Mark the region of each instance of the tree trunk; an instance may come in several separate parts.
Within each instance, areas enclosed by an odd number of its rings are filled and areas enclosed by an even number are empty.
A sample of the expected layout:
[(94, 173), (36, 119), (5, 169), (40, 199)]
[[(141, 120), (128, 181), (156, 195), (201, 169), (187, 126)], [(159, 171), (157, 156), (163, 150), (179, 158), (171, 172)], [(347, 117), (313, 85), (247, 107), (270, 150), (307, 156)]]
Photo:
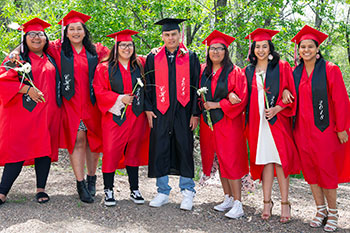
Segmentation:
[(347, 47), (348, 61), (350, 65), (350, 35), (349, 35), (350, 33), (348, 27), (350, 19), (350, 8), (349, 6), (348, 11), (346, 25), (347, 26), (345, 32), (347, 34), (345, 34), (347, 45), (346, 45)]
[(214, 5), (216, 14), (215, 17), (215, 24), (216, 24), (220, 21), (226, 22), (225, 21), (225, 16), (226, 12), (222, 8), (227, 6), (227, 0), (218, 0), (215, 2), (214, 0), (215, 7)]
[(319, 5), (322, 5), (324, 2), (324, 0), (319, 0), (317, 3), (317, 5), (315, 11), (315, 26), (318, 30), (319, 29), (322, 23), (322, 18), (320, 16), (320, 12), (322, 8), (323, 7)]

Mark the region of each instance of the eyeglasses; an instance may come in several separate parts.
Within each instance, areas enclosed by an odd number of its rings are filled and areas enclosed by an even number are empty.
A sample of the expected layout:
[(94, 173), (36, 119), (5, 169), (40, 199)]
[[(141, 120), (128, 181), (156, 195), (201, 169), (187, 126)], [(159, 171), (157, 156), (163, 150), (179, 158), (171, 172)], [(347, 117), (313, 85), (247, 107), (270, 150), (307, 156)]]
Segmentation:
[(37, 36), (40, 38), (41, 38), (45, 37), (45, 33), (40, 31), (41, 32), (36, 32), (30, 31), (32, 32), (28, 32), (28, 36), (33, 39), (34, 38)]
[(220, 52), (225, 50), (225, 48), (223, 47), (211, 47), (210, 46), (209, 51), (216, 52)]
[(122, 49), (127, 49), (128, 48), (133, 49), (133, 44), (131, 43), (129, 44), (119, 44), (119, 47)]

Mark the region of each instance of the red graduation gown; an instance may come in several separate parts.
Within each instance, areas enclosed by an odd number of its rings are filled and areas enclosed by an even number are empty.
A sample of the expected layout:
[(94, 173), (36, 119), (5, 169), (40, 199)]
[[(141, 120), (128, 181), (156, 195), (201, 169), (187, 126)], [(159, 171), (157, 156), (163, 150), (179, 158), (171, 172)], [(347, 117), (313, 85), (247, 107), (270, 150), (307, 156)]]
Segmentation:
[(329, 111), (329, 126), (322, 132), (315, 126), (314, 121), (312, 98), (312, 83), (313, 73), (308, 77), (304, 67), (299, 88), (299, 105), (294, 133), (296, 142), (300, 157), (303, 173), (306, 180), (309, 184), (318, 184), (321, 188), (333, 189), (338, 187), (338, 183), (350, 182), (350, 144), (349, 140), (346, 144), (341, 144), (336, 133), (347, 130), (349, 137), (350, 119), (350, 104), (349, 97), (346, 90), (341, 72), (338, 66), (330, 62), (326, 62), (327, 91)]
[[(244, 117), (243, 112), (246, 106), (248, 99), (247, 81), (240, 68), (235, 66), (232, 72), (229, 73), (228, 78), (228, 93), (234, 92), (242, 100), (241, 103), (232, 105), (227, 97), (220, 101), (220, 105), (224, 113), (224, 117), (213, 126), (213, 132), (203, 119), (203, 115), (201, 115), (200, 126), (200, 142), (203, 172), (206, 176), (210, 176), (214, 158), (214, 153), (216, 153), (219, 162), (221, 175), (224, 178), (233, 180), (242, 178), (246, 174), (249, 172), (248, 162), (248, 158), (246, 142), (244, 135)], [(222, 71), (221, 67), (212, 78), (211, 85), (212, 95), (214, 95), (217, 84), (217, 82)], [(202, 65), (201, 73), (204, 71), (205, 65)]]
[(50, 62), (44, 53), (43, 59), (30, 51), (29, 56), (31, 62), (34, 84), (39, 90), (43, 92), (46, 102), (37, 104), (31, 113), (23, 107), (22, 100), (23, 94), (18, 93), (20, 84), (17, 73), (13, 69), (6, 71), (4, 67), (0, 67), (0, 162), (1, 167), (6, 163), (11, 163), (25, 161), (25, 165), (30, 165), (34, 164), (34, 158), (49, 156), (53, 162), (58, 160), (58, 146), (60, 122), (61, 111), (56, 102), (56, 71), (54, 66)]
[[(293, 79), (292, 70), (288, 63), (280, 60), (279, 62), (280, 76), (280, 82), (279, 95), (275, 104), (285, 108), (277, 114), (277, 120), (273, 125), (269, 124), (273, 138), (275, 142), (280, 158), (283, 170), (286, 177), (291, 174), (298, 174), (300, 171), (300, 164), (295, 144), (292, 133), (292, 124), (291, 117), (295, 115), (296, 107), (296, 101), (287, 105), (283, 104), (282, 99), (282, 94), (284, 89), (289, 89), (293, 96), (296, 96), (295, 87)], [(249, 115), (247, 127), (247, 135), (250, 151), (250, 162), (251, 174), (254, 180), (262, 178), (262, 172), (265, 165), (256, 165), (255, 163), (258, 139), (260, 121), (258, 99), (258, 95), (255, 72), (254, 73), (251, 92), (249, 110)]]
[[(117, 169), (125, 168), (125, 166), (140, 166), (147, 165), (148, 163), (149, 138), (150, 130), (146, 116), (144, 112), (137, 117), (132, 110), (132, 106), (128, 107), (125, 115), (126, 119), (120, 127), (116, 122), (113, 121), (113, 114), (108, 111), (115, 103), (119, 95), (111, 89), (108, 71), (108, 62), (103, 62), (98, 65), (95, 74), (95, 78), (93, 84), (99, 109), (102, 113), (103, 154), (102, 161), (102, 172), (107, 173), (113, 172)], [(123, 78), (124, 93), (131, 93), (133, 88), (130, 70), (130, 63), (127, 70), (119, 63), (119, 68)]]
[[(68, 149), (69, 153), (72, 153), (75, 145), (78, 128), (81, 120), (82, 120), (87, 128), (87, 138), (91, 152), (102, 152), (102, 143), (101, 118), (101, 114), (96, 104), (92, 105), (90, 98), (88, 64), (85, 47), (83, 47), (82, 51), (78, 54), (72, 45), (74, 60), (74, 71), (75, 93), (73, 97), (69, 101), (63, 97), (63, 112), (62, 123), (63, 125), (60, 140), (60, 147)], [(61, 70), (61, 40), (50, 42), (48, 52), (55, 60), (60, 72)], [(99, 62), (109, 53), (109, 49), (98, 43), (95, 44)]]

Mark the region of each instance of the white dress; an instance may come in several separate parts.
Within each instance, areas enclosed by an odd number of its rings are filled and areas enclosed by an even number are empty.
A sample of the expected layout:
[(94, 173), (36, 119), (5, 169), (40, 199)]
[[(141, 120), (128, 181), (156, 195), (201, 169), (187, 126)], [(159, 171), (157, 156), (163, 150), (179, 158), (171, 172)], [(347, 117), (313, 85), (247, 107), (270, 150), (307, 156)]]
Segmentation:
[[(258, 88), (258, 97), (259, 113), (260, 119), (258, 139), (256, 159), (255, 164), (259, 165), (263, 165), (271, 163), (275, 163), (281, 165), (280, 157), (273, 137), (271, 131), (268, 121), (266, 120), (265, 109), (265, 99), (263, 87), (263, 82), (260, 75), (256, 75), (256, 81)], [(266, 75), (264, 72), (263, 76), (263, 80), (265, 80)]]

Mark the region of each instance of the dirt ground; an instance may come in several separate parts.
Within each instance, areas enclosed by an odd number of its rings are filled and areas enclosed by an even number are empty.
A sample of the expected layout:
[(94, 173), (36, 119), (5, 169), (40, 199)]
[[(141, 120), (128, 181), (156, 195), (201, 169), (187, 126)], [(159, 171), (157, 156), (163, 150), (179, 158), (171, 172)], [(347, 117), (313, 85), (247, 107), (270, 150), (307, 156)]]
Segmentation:
[[(129, 200), (129, 192), (127, 176), (118, 174), (115, 179), (115, 195), (118, 202), (115, 207), (105, 207), (103, 203), (103, 188), (102, 173), (98, 169), (97, 190), (97, 195), (93, 204), (86, 204), (79, 201), (74, 177), (66, 155), (60, 156), (60, 161), (52, 166), (46, 190), (52, 200), (45, 204), (38, 204), (35, 200), (35, 176), (33, 167), (25, 167), (9, 193), (7, 202), (0, 207), (0, 232), (125, 232), (271, 232), (323, 232), (323, 229), (312, 229), (307, 225), (315, 213), (315, 207), (309, 187), (303, 180), (291, 179), (290, 198), (292, 205), (292, 222), (285, 224), (279, 224), (280, 208), (278, 185), (274, 183), (273, 198), (275, 205), (273, 212), (273, 217), (268, 222), (260, 219), (262, 208), (262, 195), (261, 184), (256, 183), (256, 190), (252, 193), (244, 192), (242, 200), (246, 217), (236, 220), (225, 218), (223, 213), (213, 210), (213, 206), (221, 202), (223, 198), (223, 191), (217, 182), (207, 186), (201, 186), (196, 182), (196, 196), (194, 200), (194, 207), (192, 211), (184, 211), (179, 208), (182, 197), (178, 187), (178, 177), (170, 177), (170, 184), (173, 188), (170, 197), (170, 203), (160, 208), (152, 208), (148, 206), (149, 202), (156, 194), (155, 179), (147, 178), (147, 168), (142, 168), (140, 174), (140, 189), (146, 201), (145, 205), (137, 205)], [(340, 218), (339, 223), (339, 232), (350, 232), (350, 184), (341, 184), (338, 193), (338, 206)]]

